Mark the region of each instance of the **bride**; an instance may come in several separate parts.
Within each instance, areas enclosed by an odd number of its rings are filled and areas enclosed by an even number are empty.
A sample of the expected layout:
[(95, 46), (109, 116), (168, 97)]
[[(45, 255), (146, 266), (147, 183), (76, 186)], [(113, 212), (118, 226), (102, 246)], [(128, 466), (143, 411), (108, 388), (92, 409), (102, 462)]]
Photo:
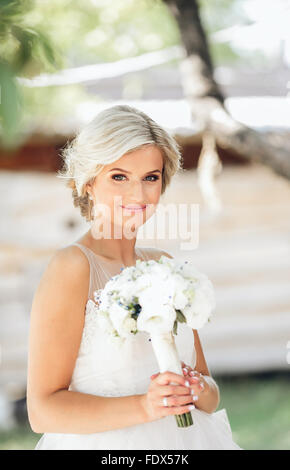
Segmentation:
[[(58, 176), (67, 179), (72, 192), (74, 204), (90, 224), (90, 228), (79, 240), (56, 251), (49, 262), (36, 290), (32, 303), (29, 342), (27, 401), (29, 421), (33, 432), (43, 434), (34, 449), (99, 449), (103, 450), (128, 449), (185, 449), (242, 449), (234, 442), (225, 408), (216, 412), (220, 399), (219, 388), (209, 371), (197, 331), (180, 324), (176, 340), (176, 344), (183, 369), (183, 376), (169, 371), (159, 373), (156, 359), (147, 332), (140, 332), (117, 347), (99, 327), (97, 316), (92, 301), (96, 300), (94, 293), (101, 290), (109, 279), (123, 268), (134, 265), (137, 260), (159, 259), (161, 255), (172, 257), (168, 252), (152, 247), (136, 247), (136, 232), (154, 213), (161, 197), (176, 171), (181, 168), (181, 153), (175, 140), (161, 127), (143, 112), (127, 105), (117, 105), (100, 112), (63, 150), (64, 167)], [(191, 411), (194, 425), (183, 428), (178, 427), (174, 416)], [(97, 215), (102, 212), (101, 226)]]

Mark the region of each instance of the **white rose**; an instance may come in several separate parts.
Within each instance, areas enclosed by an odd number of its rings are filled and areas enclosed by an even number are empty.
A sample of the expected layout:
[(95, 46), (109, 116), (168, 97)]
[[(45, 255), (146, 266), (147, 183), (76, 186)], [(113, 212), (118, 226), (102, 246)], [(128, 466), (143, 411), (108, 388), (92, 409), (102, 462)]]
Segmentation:
[(176, 318), (176, 312), (174, 308), (170, 305), (158, 305), (153, 298), (152, 302), (146, 302), (137, 318), (137, 324), (138, 330), (142, 331), (146, 331), (150, 333), (165, 333), (171, 331), (173, 328), (174, 322)]
[(139, 292), (139, 303), (143, 308), (149, 303), (154, 302), (158, 305), (167, 304), (173, 304), (174, 288), (174, 279), (171, 277), (167, 279), (162, 282), (158, 276), (151, 276), (151, 286), (149, 286), (140, 291)]
[(127, 333), (131, 333), (136, 331), (137, 329), (137, 322), (134, 318), (130, 317), (126, 317), (123, 323), (123, 330), (127, 332)]
[[(113, 303), (110, 308), (110, 318), (114, 327), (120, 336), (124, 337), (125, 336), (131, 335), (130, 331), (128, 329), (128, 321), (131, 320), (131, 316), (128, 310), (123, 307), (117, 303)], [(129, 325), (131, 325), (131, 322), (129, 322)]]
[(188, 301), (188, 299), (185, 292), (188, 286), (188, 282), (179, 274), (178, 273), (174, 273), (173, 275), (172, 273), (173, 287), (173, 305), (176, 309), (180, 309), (180, 310), (185, 307)]
[(172, 274), (172, 270), (170, 266), (161, 263), (155, 262), (150, 268), (150, 274), (159, 278), (159, 280), (163, 280), (167, 278)]
[(182, 311), (186, 318), (188, 324), (191, 328), (196, 329), (201, 328), (209, 320), (216, 305), (214, 296), (214, 292), (211, 281), (207, 280), (199, 283), (197, 283), (194, 293), (193, 298), (189, 299), (190, 305), (185, 307)]
[(152, 281), (151, 274), (149, 273), (145, 273), (138, 277), (134, 283), (134, 286), (136, 295), (148, 287), (152, 286)]

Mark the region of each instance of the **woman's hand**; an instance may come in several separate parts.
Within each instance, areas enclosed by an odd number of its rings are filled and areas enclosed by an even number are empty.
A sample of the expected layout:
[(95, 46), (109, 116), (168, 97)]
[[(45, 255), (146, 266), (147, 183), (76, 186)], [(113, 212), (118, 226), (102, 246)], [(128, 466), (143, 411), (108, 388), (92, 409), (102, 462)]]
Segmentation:
[(190, 381), (191, 388), (194, 392), (193, 398), (196, 402), (199, 398), (200, 394), (201, 394), (208, 391), (209, 387), (208, 383), (204, 378), (202, 374), (196, 370), (194, 370), (191, 366), (187, 365), (182, 361), (181, 362), (184, 377), (188, 379), (189, 383)]
[[(151, 375), (151, 381), (147, 393), (142, 396), (142, 404), (146, 414), (148, 421), (153, 421), (169, 415), (177, 415), (185, 413), (194, 408), (192, 397), (193, 392), (189, 382), (186, 378), (181, 375), (168, 371)], [(167, 401), (167, 407), (162, 400), (166, 397)], [(174, 382), (178, 385), (173, 385), (172, 382)]]
[[(192, 398), (192, 402), (197, 402), (199, 398), (200, 395), (205, 392), (205, 394), (208, 392), (210, 387), (208, 382), (205, 379), (202, 374), (198, 371), (193, 369), (191, 366), (187, 365), (182, 361), (181, 360), (181, 364), (184, 377), (189, 381), (191, 390)], [(151, 375), (151, 378), (156, 377), (160, 374), (159, 373)]]

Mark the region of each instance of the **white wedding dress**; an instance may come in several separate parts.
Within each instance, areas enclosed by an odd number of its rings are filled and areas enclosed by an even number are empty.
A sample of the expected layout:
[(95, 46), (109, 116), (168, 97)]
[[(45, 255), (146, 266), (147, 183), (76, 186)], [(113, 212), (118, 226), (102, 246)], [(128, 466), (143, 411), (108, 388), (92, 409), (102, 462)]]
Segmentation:
[[(149, 334), (145, 332), (140, 332), (121, 345), (110, 341), (109, 337), (100, 330), (96, 313), (92, 307), (94, 299), (93, 291), (102, 289), (110, 277), (120, 272), (121, 265), (117, 265), (113, 262), (107, 261), (82, 244), (72, 243), (81, 249), (87, 257), (90, 265), (90, 284), (85, 314), (85, 322), (81, 342), (70, 385), (69, 390), (102, 396), (115, 397), (147, 393), (150, 382), (150, 376), (158, 371), (158, 365), (149, 338)], [(220, 410), (213, 413), (207, 413), (197, 408), (191, 411), (194, 425), (184, 428), (179, 428), (173, 415), (168, 416), (154, 421), (113, 430), (88, 434), (44, 433), (36, 445), (35, 450), (52, 450), (56, 449), (69, 450), (83, 449), (100, 450), (133, 450), (137, 449), (154, 450), (242, 450), (233, 440), (230, 424), (225, 409)], [(178, 327), (178, 333), (175, 339), (180, 359), (193, 368), (196, 360), (193, 331), (182, 322)], [(144, 260), (153, 259), (158, 260), (164, 252), (152, 247), (141, 248), (135, 247), (138, 258)]]

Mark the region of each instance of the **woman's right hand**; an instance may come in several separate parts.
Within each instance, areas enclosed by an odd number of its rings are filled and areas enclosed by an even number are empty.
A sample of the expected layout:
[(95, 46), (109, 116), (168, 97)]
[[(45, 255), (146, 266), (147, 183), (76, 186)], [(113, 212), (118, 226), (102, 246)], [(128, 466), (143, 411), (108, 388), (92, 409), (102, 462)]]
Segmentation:
[[(189, 383), (185, 377), (181, 375), (168, 371), (151, 376), (151, 381), (147, 393), (141, 396), (142, 405), (145, 411), (146, 417), (148, 421), (153, 421), (169, 415), (179, 415), (190, 411), (196, 407), (193, 404), (193, 399), (192, 390)], [(163, 398), (167, 396), (167, 402), (168, 406), (164, 406)]]

